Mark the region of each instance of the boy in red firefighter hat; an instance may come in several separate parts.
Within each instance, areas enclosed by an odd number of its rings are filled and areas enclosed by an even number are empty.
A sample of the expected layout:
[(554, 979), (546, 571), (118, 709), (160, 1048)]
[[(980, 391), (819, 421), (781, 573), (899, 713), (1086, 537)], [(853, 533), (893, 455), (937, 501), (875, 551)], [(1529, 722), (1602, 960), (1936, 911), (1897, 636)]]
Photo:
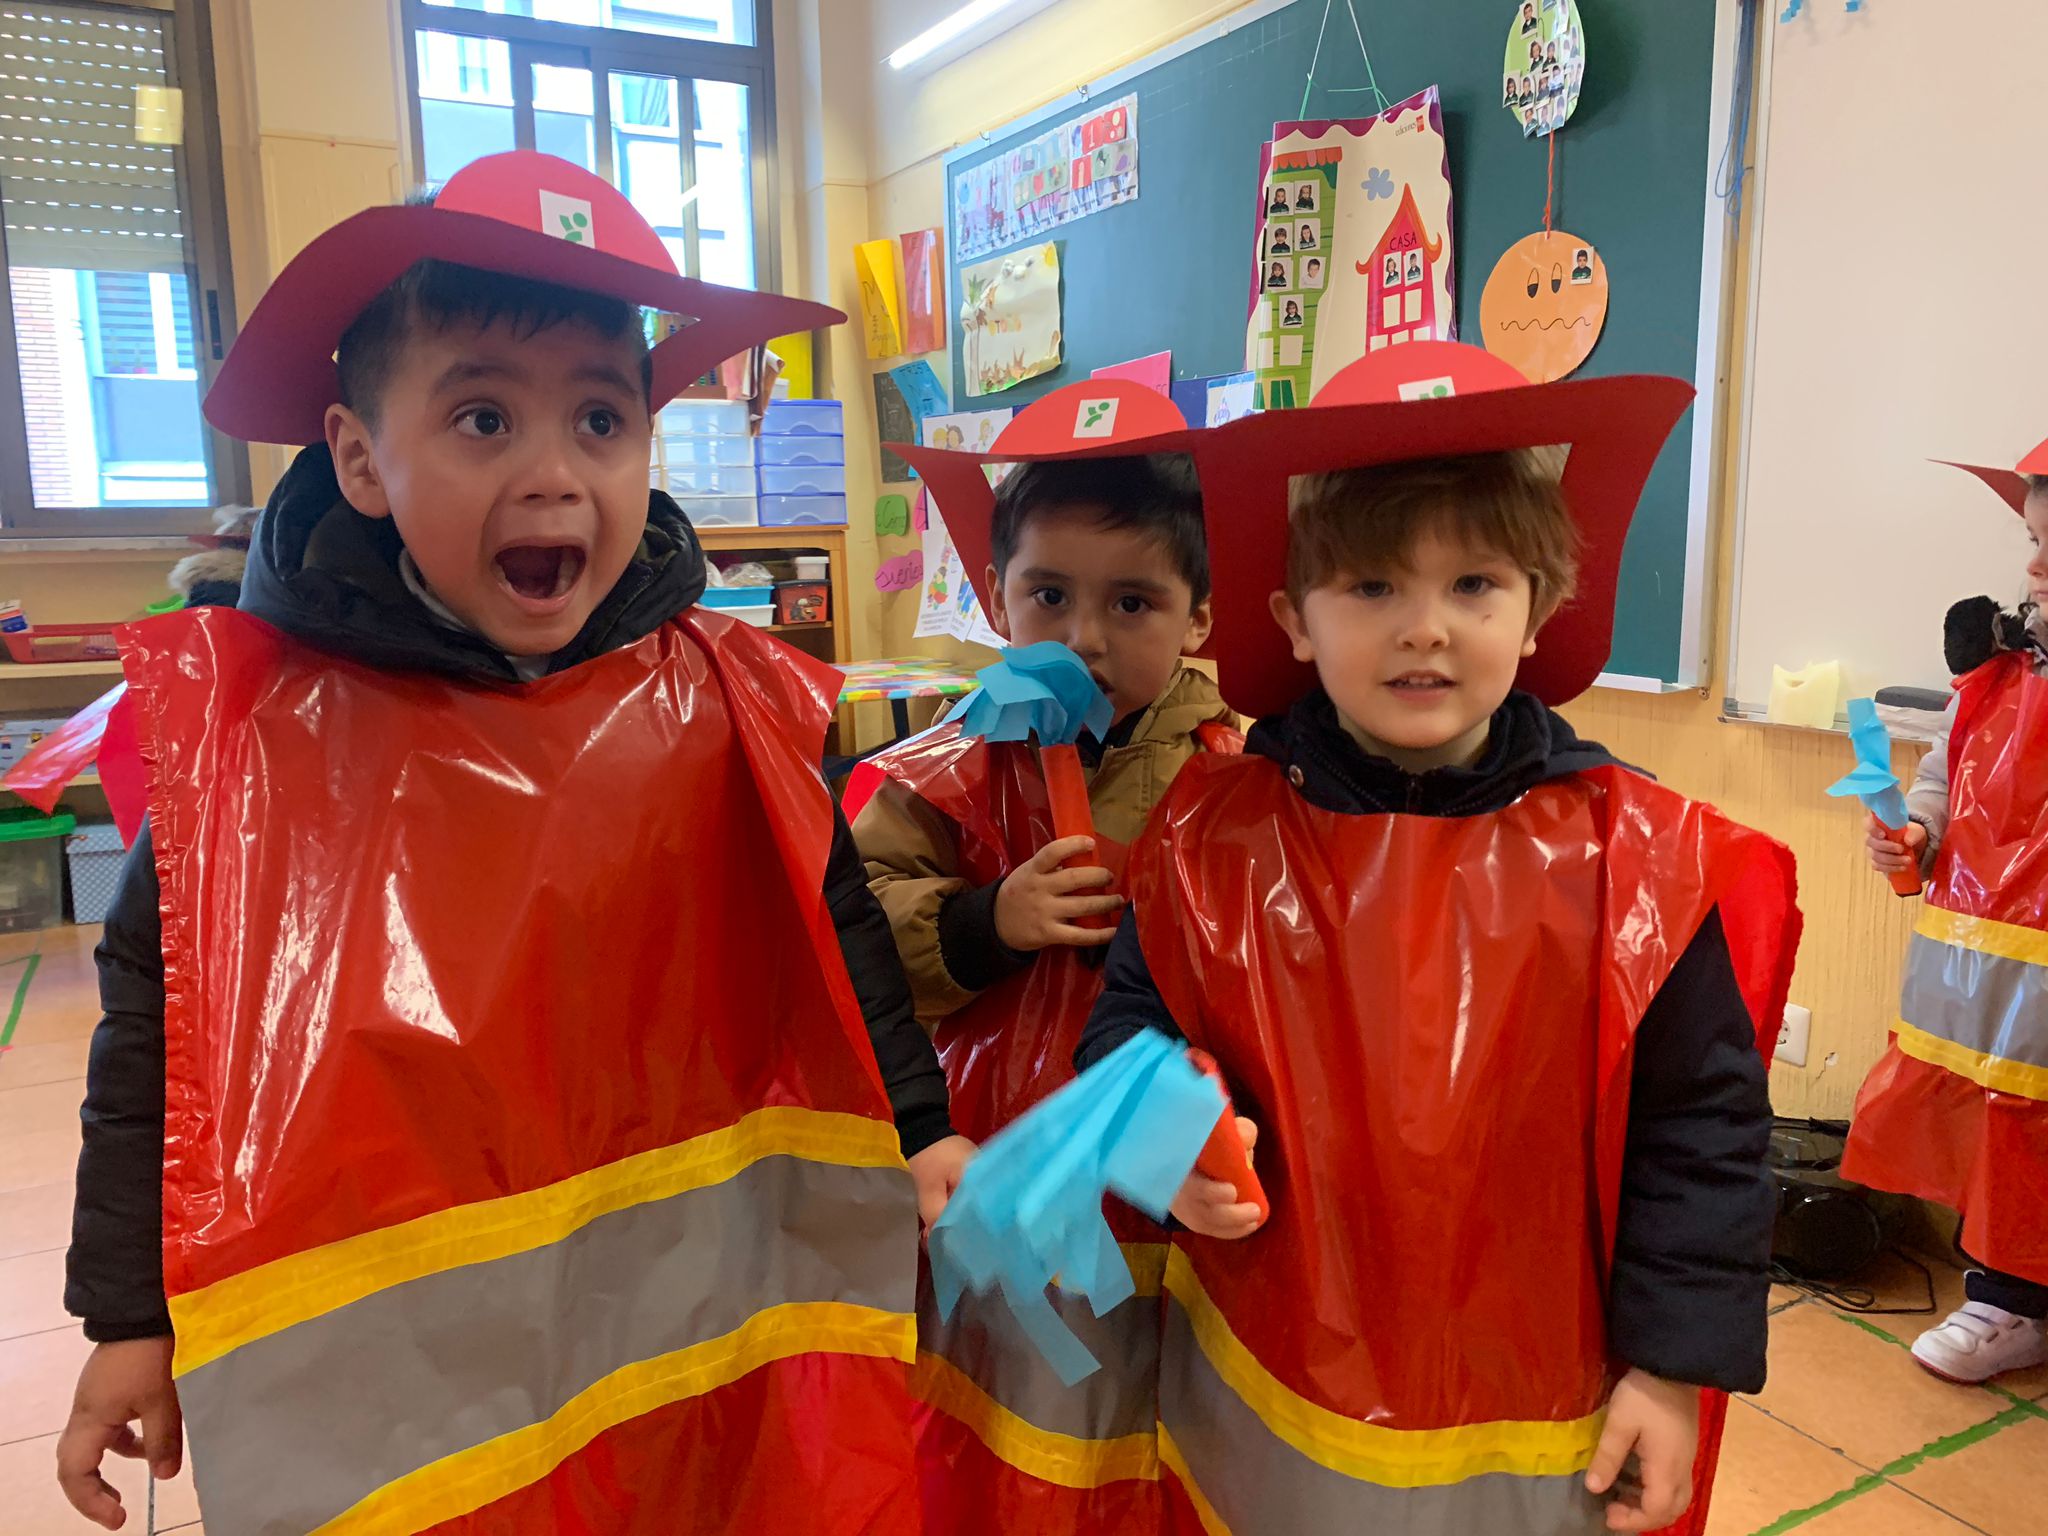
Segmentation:
[(1925, 1368), (1950, 1380), (1976, 1383), (2048, 1360), (2048, 1013), (2039, 995), (2048, 943), (2048, 625), (2048, 441), (2010, 470), (1964, 464), (2024, 520), (2029, 543), (2021, 614), (2006, 617), (1989, 597), (1956, 605), (1948, 622), (1948, 661), (1959, 682), (1941, 736), (1922, 761), (1908, 800), (1912, 818), (1902, 849), (1870, 831), (1872, 864), (1888, 875), (1916, 858), (1929, 878), (1924, 911), (1908, 951), (1899, 1024), (1859, 1093), (1843, 1167), (1846, 1175), (1877, 1187), (1940, 1202), (1964, 1214), (1963, 1245), (1972, 1258), (1964, 1305), (1916, 1341), (1912, 1352)]
[[(207, 1520), (234, 1530), (912, 1531), (916, 1517), (905, 1366), (912, 1355), (916, 1213), (935, 1215), (968, 1147), (948, 1130), (943, 1080), (850, 839), (816, 770), (837, 679), (750, 629), (698, 609), (705, 559), (687, 519), (647, 482), (652, 412), (720, 362), (774, 336), (843, 319), (821, 306), (687, 280), (623, 195), (560, 159), (517, 152), (472, 163), (428, 205), (366, 211), (312, 242), (258, 305), (206, 402), (213, 424), (242, 438), (305, 446), (257, 525), (239, 604), (160, 619), (126, 634), (123, 658), (151, 774), (150, 807), (99, 952), (105, 1017), (93, 1040), (67, 1301), (95, 1342), (58, 1455), (66, 1495), (105, 1527), (125, 1516), (97, 1468), (106, 1450), (176, 1469), (181, 1415)], [(649, 353), (643, 309), (696, 317)]]
[[(1038, 756), (1026, 742), (985, 742), (947, 724), (868, 760), (847, 797), (856, 838), (946, 1069), (955, 1124), (971, 1139), (989, 1136), (1072, 1077), (1072, 1055), (1101, 982), (1101, 948), (1113, 937), (1125, 853), (1176, 774), (1200, 752), (1237, 750), (1236, 722), (1207, 673), (1182, 663), (1208, 636), (1210, 579), (1200, 493), (1186, 450), (1194, 438), (1164, 395), (1124, 381), (1088, 381), (1062, 388), (1025, 408), (984, 455), (900, 449), (921, 470), (994, 626), (1017, 646), (1055, 640), (1079, 655), (1110, 702), (1112, 725), (1081, 740), (1095, 839), (1057, 837)], [(1146, 1297), (1087, 1327), (1106, 1368), (1071, 1393), (1052, 1375), (996, 1297), (972, 1299), (942, 1324), (928, 1292), (920, 1300), (920, 1460), (929, 1533), (1141, 1532), (1157, 1528), (1156, 1383), (1161, 1229), (1124, 1211), (1119, 1230)], [(1018, 465), (993, 491), (984, 465)], [(1096, 867), (1062, 869), (1064, 861), (1092, 853)]]
[(1084, 1067), (1145, 1026), (1182, 1034), (1220, 1061), (1272, 1204), (1268, 1221), (1198, 1174), (1183, 1191), (1167, 1271), (1159, 1414), (1170, 1509), (1229, 1531), (1557, 1534), (1661, 1527), (1681, 1516), (1718, 1437), (1712, 1389), (1751, 1391), (1762, 1385), (1773, 1190), (1764, 1162), (1770, 1119), (1759, 1025), (1780, 1015), (1798, 923), (1787, 851), (1627, 769), (1551, 711), (1586, 688), (1606, 661), (1621, 544), (1644, 482), (1691, 392), (1674, 379), (1616, 378), (1534, 386), (1477, 347), (1422, 342), (1372, 355), (1333, 379), (1314, 407), (1231, 423), (1198, 443), (1215, 563), (1219, 675), (1227, 697), (1262, 718), (1241, 758), (1199, 758), (1180, 776), (1131, 861), (1126, 913), (1078, 1061)]

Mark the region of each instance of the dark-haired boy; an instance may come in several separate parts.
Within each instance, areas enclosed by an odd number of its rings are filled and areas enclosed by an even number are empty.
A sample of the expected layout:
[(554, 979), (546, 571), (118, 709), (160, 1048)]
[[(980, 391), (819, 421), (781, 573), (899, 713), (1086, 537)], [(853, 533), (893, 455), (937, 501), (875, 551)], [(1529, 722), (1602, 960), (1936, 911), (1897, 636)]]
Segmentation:
[[(877, 1530), (913, 1527), (907, 1394), (916, 1207), (934, 1217), (968, 1147), (947, 1127), (943, 1081), (850, 840), (814, 768), (837, 686), (756, 632), (697, 610), (705, 562), (688, 520), (646, 481), (653, 410), (710, 367), (770, 336), (844, 318), (818, 306), (684, 280), (653, 232), (615, 189), (563, 161), (524, 152), (476, 161), (427, 206), (370, 210), (326, 233), (283, 272), (245, 329), (206, 403), (215, 426), (251, 440), (306, 443), (257, 526), (239, 605), (144, 625), (123, 647), (152, 773), (150, 824), (132, 852), (99, 955), (104, 1018), (93, 1040), (66, 1302), (95, 1341), (58, 1454), (60, 1483), (80, 1512), (112, 1529), (127, 1517), (98, 1469), (106, 1450), (175, 1472), (186, 1428), (206, 1519), (224, 1529)], [(649, 354), (642, 308), (699, 317)]]
[[(1208, 638), (1210, 577), (1200, 491), (1185, 452), (1147, 451), (1153, 445), (1184, 447), (1190, 433), (1157, 431), (1171, 404), (1133, 384), (1091, 380), (1053, 393), (1022, 411), (986, 457), (1020, 462), (990, 500), (938, 490), (936, 455), (917, 455), (998, 629), (1017, 646), (1059, 641), (1080, 657), (1111, 704), (1113, 723), (1101, 739), (1083, 737), (1098, 868), (1061, 868), (1091, 843), (1054, 837), (1036, 754), (1028, 744), (981, 742), (947, 725), (870, 760), (849, 796), (856, 837), (909, 973), (921, 1020), (935, 1032), (957, 1126), (972, 1140), (989, 1136), (1071, 1077), (1070, 1056), (1100, 982), (1099, 959), (1123, 900), (1114, 890), (1125, 855), (1176, 774), (1202, 750), (1236, 750), (1235, 719), (1207, 674), (1182, 663)], [(916, 1389), (925, 1407), (919, 1447), (928, 1531), (1142, 1532), (1156, 1525), (1156, 1282), (1162, 1234), (1137, 1218), (1119, 1230), (1145, 1298), (1084, 1326), (1106, 1368), (1074, 1391), (1062, 1390), (999, 1301), (970, 1299), (944, 1324), (923, 1297)], [(1124, 456), (1033, 462), (1020, 442), (1051, 452), (1120, 443)], [(986, 489), (977, 466), (965, 478), (966, 492)]]

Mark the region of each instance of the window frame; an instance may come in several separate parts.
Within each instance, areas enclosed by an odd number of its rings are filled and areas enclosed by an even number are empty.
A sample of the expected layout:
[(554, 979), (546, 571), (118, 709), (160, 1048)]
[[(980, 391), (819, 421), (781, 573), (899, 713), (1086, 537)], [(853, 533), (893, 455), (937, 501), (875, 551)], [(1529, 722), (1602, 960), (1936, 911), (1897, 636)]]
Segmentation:
[[(194, 358), (202, 394), (211, 384), (233, 338), (235, 315), (214, 61), (211, 0), (61, 0), (76, 9), (126, 15), (147, 11), (169, 17), (173, 46), (167, 57), (171, 85), (182, 92), (184, 141), (179, 196), (189, 229), (186, 274), (191, 285)], [(8, 364), (8, 377), (0, 380), (0, 538), (116, 539), (152, 535), (185, 535), (209, 531), (216, 506), (250, 500), (251, 482), (247, 446), (202, 423), (212, 486), (212, 502), (198, 506), (41, 507), (35, 501), (11, 294), (0, 306), (0, 359)], [(0, 224), (0, 275), (9, 272), (4, 224)]]
[[(691, 110), (698, 80), (739, 84), (747, 89), (756, 288), (774, 293), (782, 288), (771, 0), (753, 0), (755, 43), (743, 45), (549, 21), (430, 4), (425, 0), (399, 0), (400, 45), (404, 60), (410, 172), (414, 185), (426, 184), (425, 135), (421, 104), (417, 35), (425, 31), (497, 40), (509, 47), (514, 77), (516, 141), (532, 142), (531, 88), (520, 90), (519, 74), (536, 62), (588, 69), (593, 77), (595, 158), (600, 176), (616, 186), (608, 82), (612, 73), (673, 78), (679, 86), (678, 111)], [(686, 211), (686, 244), (692, 274), (700, 270), (698, 211), (694, 202)], [(694, 134), (680, 134), (685, 175), (695, 185)]]

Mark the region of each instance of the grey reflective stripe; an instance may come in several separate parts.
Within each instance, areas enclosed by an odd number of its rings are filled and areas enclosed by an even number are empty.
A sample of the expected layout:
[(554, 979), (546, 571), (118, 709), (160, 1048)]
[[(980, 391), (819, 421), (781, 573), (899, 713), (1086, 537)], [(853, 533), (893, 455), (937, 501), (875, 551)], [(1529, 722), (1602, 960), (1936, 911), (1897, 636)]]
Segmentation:
[(1099, 1319), (1084, 1300), (1054, 1293), (1054, 1307), (1104, 1367), (1071, 1388), (1064, 1384), (1029, 1340), (999, 1293), (963, 1295), (950, 1320), (941, 1322), (927, 1277), (919, 1286), (918, 1348), (945, 1359), (995, 1402), (1036, 1428), (1082, 1440), (1109, 1440), (1136, 1434), (1150, 1435), (1155, 1430), (1161, 1299), (1157, 1295), (1132, 1297)]
[(1182, 1307), (1168, 1303), (1162, 1360), (1161, 1421), (1206, 1501), (1233, 1536), (1492, 1536), (1583, 1536), (1605, 1530), (1604, 1503), (1586, 1492), (1581, 1476), (1524, 1477), (1492, 1473), (1444, 1487), (1390, 1488), (1349, 1476), (1316, 1463), (1274, 1434), (1209, 1366)]
[(837, 1301), (908, 1314), (915, 1298), (915, 1190), (901, 1169), (847, 1167), (776, 1155), (750, 1165), (728, 1181), (600, 1216), (558, 1243), (409, 1281), (235, 1350), (180, 1378), (178, 1386), (193, 1453), (196, 1488), (213, 1536), (304, 1535), (406, 1473), (550, 1417), (572, 1398), (619, 1368), (727, 1335), (761, 1310), (788, 1302)]
[(1992, 955), (1915, 933), (1910, 942), (1901, 1001), (1901, 1017), (1916, 1028), (1975, 1052), (2048, 1069), (2048, 969), (2024, 961)]

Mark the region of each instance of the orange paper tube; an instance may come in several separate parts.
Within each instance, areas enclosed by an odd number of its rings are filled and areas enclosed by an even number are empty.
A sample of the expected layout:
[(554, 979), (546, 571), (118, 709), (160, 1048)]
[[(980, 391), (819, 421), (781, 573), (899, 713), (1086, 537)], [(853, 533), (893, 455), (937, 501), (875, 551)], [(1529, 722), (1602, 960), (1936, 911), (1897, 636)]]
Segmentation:
[(1236, 1127), (1236, 1118), (1228, 1090), (1215, 1060), (1205, 1052), (1191, 1048), (1189, 1055), (1194, 1065), (1214, 1082), (1224, 1097), (1224, 1109), (1196, 1162), (1196, 1169), (1207, 1177), (1232, 1185), (1239, 1203), (1252, 1203), (1258, 1207), (1259, 1220), (1262, 1224), (1270, 1214), (1270, 1204)]
[[(1041, 769), (1046, 783), (1055, 839), (1082, 836), (1092, 838), (1096, 835), (1088, 794), (1088, 786), (1077, 748), (1071, 744), (1040, 746)], [(1100, 867), (1100, 860), (1091, 852), (1068, 858), (1061, 867), (1067, 869)], [(1113, 919), (1101, 915), (1076, 920), (1077, 927), (1096, 929), (1113, 927)]]

